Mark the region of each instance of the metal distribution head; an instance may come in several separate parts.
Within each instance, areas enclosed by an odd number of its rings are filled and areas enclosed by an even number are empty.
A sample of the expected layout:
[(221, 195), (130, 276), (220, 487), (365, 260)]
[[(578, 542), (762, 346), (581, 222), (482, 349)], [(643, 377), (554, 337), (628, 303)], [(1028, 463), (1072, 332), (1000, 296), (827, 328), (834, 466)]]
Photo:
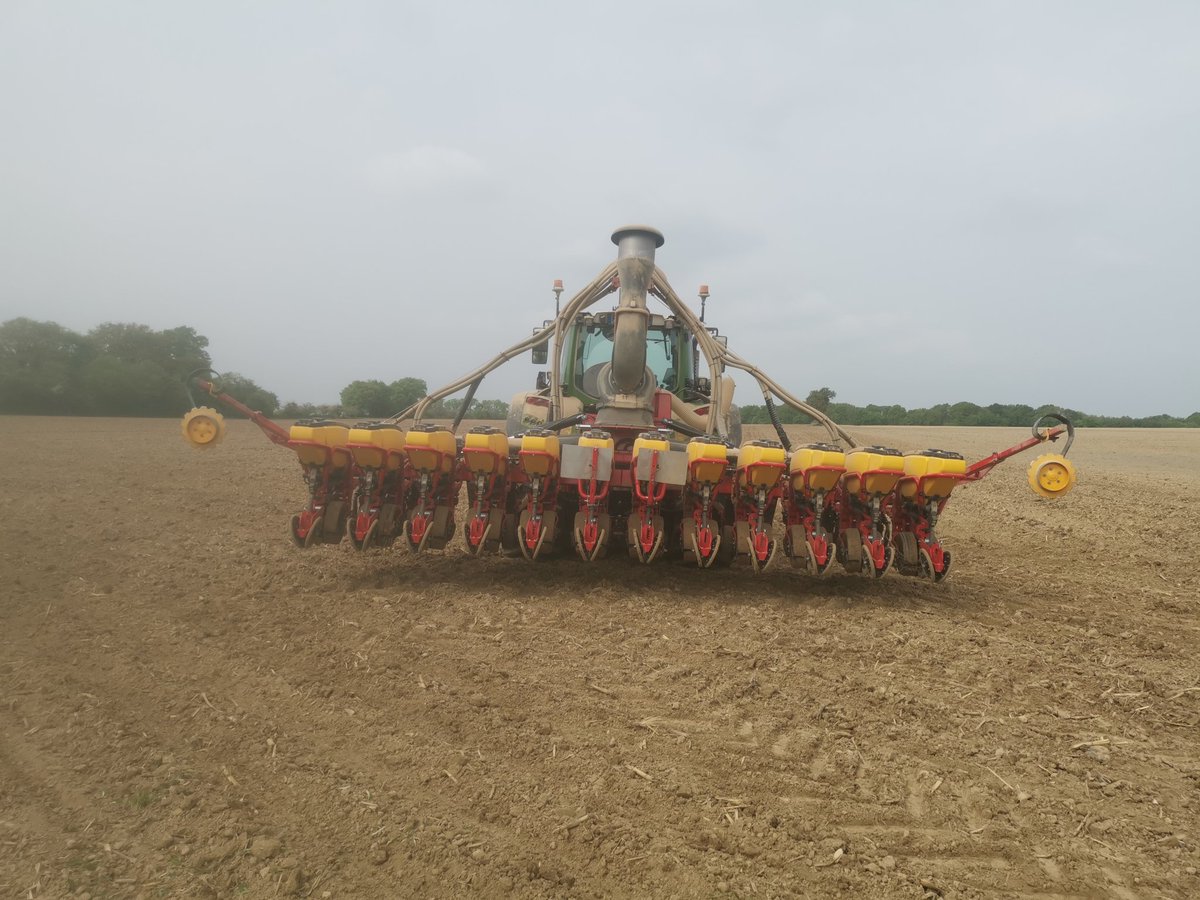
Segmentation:
[(611, 237), (612, 242), (618, 246), (618, 259), (628, 256), (636, 256), (653, 259), (655, 250), (665, 244), (665, 238), (661, 232), (652, 227), (644, 225), (626, 225), (615, 230)]
[(646, 369), (647, 293), (655, 272), (655, 251), (666, 241), (661, 232), (648, 226), (632, 225), (619, 228), (611, 236), (618, 249), (616, 265), (620, 284), (619, 304), (614, 314), (614, 331), (611, 363), (598, 378), (601, 395), (597, 420), (599, 424), (639, 426), (653, 425), (654, 378)]

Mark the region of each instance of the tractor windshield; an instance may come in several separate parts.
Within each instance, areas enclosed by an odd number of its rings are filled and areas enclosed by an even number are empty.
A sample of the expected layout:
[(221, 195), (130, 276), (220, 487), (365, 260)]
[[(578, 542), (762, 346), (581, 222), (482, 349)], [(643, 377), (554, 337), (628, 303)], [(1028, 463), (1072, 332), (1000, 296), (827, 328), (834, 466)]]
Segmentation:
[(581, 336), (576, 365), (577, 375), (581, 376), (590, 369), (611, 361), (613, 349), (612, 335), (599, 326), (591, 326), (584, 330)]
[[(612, 360), (613, 346), (611, 329), (595, 324), (581, 330), (575, 366), (576, 381), (588, 395), (597, 396), (596, 379), (601, 368)], [(651, 326), (647, 332), (647, 347), (646, 364), (654, 374), (659, 386), (667, 390), (674, 390), (676, 378), (675, 371), (675, 329)]]

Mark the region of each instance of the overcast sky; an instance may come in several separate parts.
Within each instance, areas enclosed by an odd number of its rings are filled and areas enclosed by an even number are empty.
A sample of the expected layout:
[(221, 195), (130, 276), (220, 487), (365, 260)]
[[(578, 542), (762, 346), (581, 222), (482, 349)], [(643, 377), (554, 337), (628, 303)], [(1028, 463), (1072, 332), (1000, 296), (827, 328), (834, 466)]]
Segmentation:
[[(626, 222), (649, 222), (667, 235), (657, 261), (683, 297), (710, 283), (709, 319), (730, 336), (731, 347), (801, 395), (826, 384), (853, 403), (1049, 402), (1106, 414), (1190, 413), (1200, 408), (1200, 2), (983, 3), (451, 2), (2, 2), (0, 6), (0, 320), (24, 315), (86, 330), (105, 320), (193, 326), (208, 337), (216, 367), (246, 374), (285, 399), (331, 401), (354, 378), (423, 377), (433, 388), (470, 370), (553, 313), (552, 279), (564, 278), (569, 296), (612, 259), (611, 229)], [(522, 358), (484, 382), (480, 397), (505, 397), (532, 384), (535, 368)], [(741, 401), (762, 402), (743, 377)]]

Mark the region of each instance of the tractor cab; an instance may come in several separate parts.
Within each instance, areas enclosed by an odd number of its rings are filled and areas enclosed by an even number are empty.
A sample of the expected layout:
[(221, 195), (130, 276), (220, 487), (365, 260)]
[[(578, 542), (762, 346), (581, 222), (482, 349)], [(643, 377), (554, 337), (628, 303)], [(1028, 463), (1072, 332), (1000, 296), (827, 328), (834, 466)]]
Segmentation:
[[(698, 401), (706, 398), (710, 389), (709, 379), (699, 377), (697, 363), (699, 359), (695, 342), (687, 328), (674, 317), (650, 314), (648, 318), (646, 337), (646, 364), (655, 377), (657, 387), (688, 401)], [(568, 328), (564, 338), (563, 367), (560, 377), (564, 393), (577, 399), (586, 407), (594, 406), (601, 398), (597, 382), (601, 369), (613, 359), (614, 312), (580, 314)], [(548, 343), (533, 348), (533, 363), (545, 365), (548, 361)], [(542, 390), (550, 386), (549, 372), (543, 371), (538, 374), (537, 387)], [(709, 332), (723, 344), (725, 340), (714, 327)], [(553, 324), (551, 319), (543, 327)]]

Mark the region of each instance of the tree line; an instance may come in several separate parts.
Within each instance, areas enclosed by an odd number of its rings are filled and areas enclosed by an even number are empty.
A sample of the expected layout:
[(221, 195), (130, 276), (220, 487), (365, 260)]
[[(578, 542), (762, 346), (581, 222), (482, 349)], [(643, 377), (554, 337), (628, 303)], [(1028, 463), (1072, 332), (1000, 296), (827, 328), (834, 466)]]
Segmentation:
[[(356, 380), (341, 390), (338, 404), (288, 403), (279, 408), (278, 415), (282, 418), (346, 418), (383, 419), (402, 412), (430, 393), (424, 379), (405, 377), (389, 384), (379, 380)], [(472, 399), (463, 418), (478, 419), (506, 419), (510, 406), (508, 401)], [(425, 412), (425, 418), (442, 419), (456, 419), (464, 398), (449, 398), (432, 403)]]
[[(426, 382), (421, 379), (406, 377), (388, 384), (379, 380), (358, 380), (343, 388), (340, 394), (342, 416), (362, 416), (370, 418), (384, 418), (403, 411), (414, 404), (429, 393)], [(480, 419), (505, 419), (509, 413), (508, 401), (472, 399), (463, 418)], [(425, 415), (430, 418), (456, 418), (464, 399), (448, 398), (429, 405)]]
[[(81, 335), (56, 323), (17, 318), (0, 324), (0, 414), (100, 415), (105, 416), (177, 416), (192, 405), (185, 384), (190, 372), (211, 366), (207, 338), (186, 325), (158, 331), (137, 323), (104, 323)], [(1027, 426), (1041, 413), (1061, 410), (1079, 427), (1200, 427), (1200, 411), (1183, 418), (1163, 414), (1148, 417), (1104, 416), (1050, 406), (1033, 407), (1021, 404), (994, 404), (983, 406), (967, 402), (912, 409), (896, 405), (855, 405), (835, 402), (836, 392), (826, 386), (809, 392), (807, 402), (845, 426), (895, 425)], [(387, 384), (380, 380), (356, 380), (341, 390), (339, 404), (281, 403), (276, 395), (243, 375), (228, 372), (220, 377), (220, 387), (252, 408), (279, 418), (329, 417), (380, 419), (402, 411), (429, 393), (424, 379), (402, 378)], [(510, 407), (507, 401), (473, 399), (464, 418), (504, 420)], [(425, 414), (431, 418), (455, 418), (464, 400), (448, 399), (431, 405)], [(742, 405), (742, 421), (748, 424), (770, 423), (769, 412), (764, 405)], [(780, 404), (775, 411), (784, 425), (810, 422), (807, 416)]]
[[(982, 406), (968, 402), (938, 404), (931, 407), (908, 409), (899, 405), (869, 405), (863, 406), (834, 402), (837, 393), (826, 386), (809, 393), (805, 402), (830, 416), (837, 423), (848, 426), (898, 425), (933, 426), (948, 425), (971, 426), (1028, 426), (1040, 415), (1051, 412), (1062, 412), (1078, 427), (1200, 427), (1200, 411), (1184, 418), (1163, 414), (1145, 417), (1095, 415), (1076, 410), (1050, 405), (1035, 407), (1023, 404), (993, 404)], [(742, 421), (749, 424), (768, 424), (771, 420), (766, 405), (747, 405), (741, 407)], [(804, 424), (812, 421), (807, 415), (777, 403), (776, 412), (782, 424)]]
[[(0, 323), (0, 413), (24, 414), (132, 416), (178, 416), (191, 405), (185, 383), (188, 373), (211, 364), (207, 338), (186, 325), (158, 331), (136, 323), (104, 323), (82, 335), (58, 324), (19, 318)], [(277, 397), (241, 375), (231, 373), (224, 382), (250, 405), (273, 409), (278, 405)]]
[[(19, 318), (0, 323), (0, 414), (131, 416), (179, 416), (193, 404), (186, 385), (189, 374), (211, 366), (207, 338), (188, 325), (157, 331), (141, 323), (104, 323), (82, 334), (55, 323)], [(322, 417), (383, 418), (405, 409), (429, 393), (424, 380), (406, 377), (387, 385), (381, 381), (354, 381), (340, 392), (341, 404), (280, 403), (278, 396), (240, 373), (225, 373), (219, 376), (219, 388), (266, 415), (284, 418)], [(498, 400), (473, 400), (467, 412), (470, 418), (502, 419), (507, 416), (509, 403)], [(449, 399), (432, 405), (426, 414), (433, 418), (455, 418), (463, 400)]]

